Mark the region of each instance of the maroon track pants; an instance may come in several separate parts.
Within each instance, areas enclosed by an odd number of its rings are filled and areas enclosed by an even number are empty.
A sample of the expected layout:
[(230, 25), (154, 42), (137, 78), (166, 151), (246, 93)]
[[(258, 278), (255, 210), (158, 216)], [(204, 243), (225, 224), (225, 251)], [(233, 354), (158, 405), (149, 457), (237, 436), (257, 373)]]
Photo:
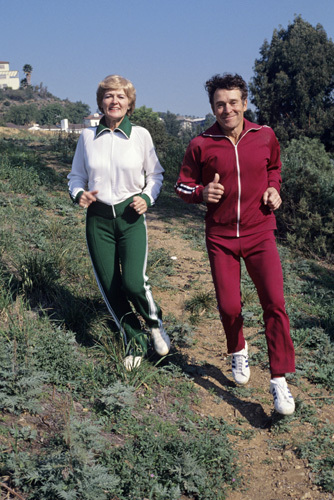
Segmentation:
[(229, 354), (244, 349), (245, 343), (243, 331), (242, 307), (240, 285), (240, 261), (243, 257), (248, 272), (256, 287), (263, 310), (263, 314), (270, 366), (271, 376), (295, 371), (294, 354), (294, 349), (290, 334), (289, 319), (285, 310), (285, 305), (283, 289), (283, 277), (281, 264), (273, 231), (263, 232), (238, 238), (227, 238), (220, 235), (206, 234), (206, 242), (220, 315), (226, 335)]

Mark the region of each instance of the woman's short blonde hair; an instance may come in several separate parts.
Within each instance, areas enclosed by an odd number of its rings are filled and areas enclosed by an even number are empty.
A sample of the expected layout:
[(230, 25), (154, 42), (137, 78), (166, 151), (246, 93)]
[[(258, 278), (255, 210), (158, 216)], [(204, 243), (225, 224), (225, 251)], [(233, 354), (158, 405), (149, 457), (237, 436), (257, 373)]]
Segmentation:
[(131, 81), (122, 77), (118, 75), (109, 75), (100, 82), (96, 93), (97, 103), (99, 110), (103, 113), (102, 103), (104, 95), (106, 91), (123, 89), (129, 100), (129, 108), (126, 114), (130, 116), (133, 112), (135, 108), (136, 96), (136, 91)]

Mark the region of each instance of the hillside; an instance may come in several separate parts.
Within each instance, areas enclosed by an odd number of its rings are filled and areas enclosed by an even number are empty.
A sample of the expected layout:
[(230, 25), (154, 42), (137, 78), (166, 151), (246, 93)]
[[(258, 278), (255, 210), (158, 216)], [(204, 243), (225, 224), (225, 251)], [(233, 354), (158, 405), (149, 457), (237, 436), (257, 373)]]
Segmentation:
[(81, 102), (74, 103), (68, 100), (61, 100), (49, 92), (41, 83), (39, 86), (30, 86), (16, 90), (8, 89), (0, 89), (0, 124), (4, 125), (9, 122), (19, 125), (25, 125), (31, 123), (37, 122), (41, 124), (55, 125), (63, 118), (68, 118), (71, 123), (82, 123), (84, 117), (90, 114), (90, 110), (89, 106)]
[(164, 188), (156, 206), (148, 213), (149, 251), (148, 275), (155, 297), (161, 305), (173, 345), (170, 355), (161, 361), (152, 353), (138, 370), (128, 374), (123, 368), (124, 348), (111, 322), (95, 282), (86, 250), (84, 230), (85, 213), (70, 203), (66, 185), (74, 145), (65, 137), (44, 137), (0, 128), (0, 213), (4, 222), (0, 232), (1, 267), (0, 310), (0, 436), (1, 498), (40, 500), (68, 499), (93, 500), (256, 500), (331, 500), (334, 492), (333, 457), (334, 424), (333, 399), (334, 369), (333, 327), (334, 269), (330, 264), (292, 254), (287, 247), (280, 247), (285, 279), (286, 299), (297, 356), (297, 372), (288, 380), (296, 402), (296, 413), (290, 417), (281, 417), (274, 413), (269, 387), (268, 363), (259, 303), (253, 286), (245, 273), (241, 277), (247, 340), (250, 346), (251, 381), (246, 387), (237, 387), (233, 381), (224, 335), (217, 312), (203, 235), (203, 207), (187, 206), (173, 194), (173, 176), (167, 173)]

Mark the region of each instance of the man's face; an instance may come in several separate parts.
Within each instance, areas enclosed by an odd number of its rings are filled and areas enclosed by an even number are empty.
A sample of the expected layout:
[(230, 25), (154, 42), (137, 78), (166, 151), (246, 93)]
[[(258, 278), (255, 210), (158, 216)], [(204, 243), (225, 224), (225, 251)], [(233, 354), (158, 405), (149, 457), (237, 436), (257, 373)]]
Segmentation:
[(244, 113), (247, 108), (247, 98), (244, 102), (241, 97), (241, 91), (238, 89), (233, 89), (229, 90), (225, 89), (217, 89), (214, 94), (213, 103), (213, 112), (216, 117), (217, 121), (225, 134), (228, 136), (233, 136), (238, 135), (242, 132), (243, 126), (243, 121)]

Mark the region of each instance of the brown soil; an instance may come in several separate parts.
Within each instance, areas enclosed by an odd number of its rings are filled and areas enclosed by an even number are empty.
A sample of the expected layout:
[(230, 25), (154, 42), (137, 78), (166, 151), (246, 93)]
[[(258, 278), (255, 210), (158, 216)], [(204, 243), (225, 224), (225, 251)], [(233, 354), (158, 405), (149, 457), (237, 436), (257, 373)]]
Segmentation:
[[(244, 477), (242, 490), (231, 492), (227, 500), (327, 500), (334, 499), (333, 495), (320, 490), (312, 481), (312, 472), (306, 461), (298, 458), (295, 453), (296, 445), (313, 434), (314, 430), (310, 423), (292, 422), (289, 431), (275, 435), (272, 423), (280, 417), (274, 413), (272, 397), (269, 393), (269, 372), (258, 366), (251, 366), (251, 378), (248, 386), (252, 391), (250, 397), (235, 396), (229, 389), (235, 387), (230, 369), (230, 357), (226, 352), (225, 336), (219, 318), (207, 319), (205, 312), (196, 326), (196, 345), (181, 351), (194, 368), (193, 382), (199, 390), (200, 404), (194, 408), (200, 415), (222, 418), (229, 424), (240, 426), (244, 435), (248, 431), (251, 438), (232, 436), (231, 440), (239, 455), (239, 463)], [(169, 291), (153, 287), (154, 298), (161, 304), (165, 315), (172, 314), (181, 321), (187, 321), (189, 315), (185, 312), (184, 303), (197, 290), (212, 292), (213, 288), (208, 261), (202, 251), (194, 249), (190, 242), (181, 237), (181, 229), (175, 229), (175, 221), (160, 217), (155, 213), (151, 213), (147, 216), (149, 236), (149, 248), (163, 248), (169, 251), (171, 257), (175, 257), (174, 262), (175, 275), (165, 277), (173, 288)], [(333, 407), (324, 405), (320, 409), (308, 394), (311, 385), (304, 379), (298, 387), (289, 385), (294, 397), (298, 396), (316, 409), (317, 418), (322, 422), (334, 423)], [(246, 328), (245, 335), (252, 349), (251, 337), (257, 334), (258, 330)], [(182, 222), (183, 228), (194, 223), (184, 218)], [(205, 365), (204, 375), (197, 368)], [(202, 226), (194, 229), (203, 231)], [(323, 396), (329, 395), (323, 390)]]

